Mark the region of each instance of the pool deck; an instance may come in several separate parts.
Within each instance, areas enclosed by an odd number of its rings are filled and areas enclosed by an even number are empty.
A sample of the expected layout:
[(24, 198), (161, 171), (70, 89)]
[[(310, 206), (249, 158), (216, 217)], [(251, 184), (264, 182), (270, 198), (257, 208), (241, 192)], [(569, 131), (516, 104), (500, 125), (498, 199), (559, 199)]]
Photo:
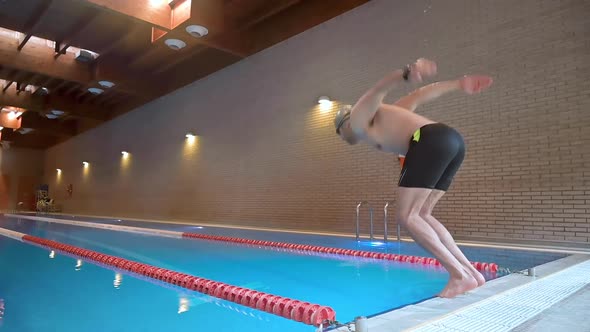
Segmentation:
[(515, 332), (549, 332), (560, 331), (583, 332), (590, 331), (590, 325), (587, 319), (588, 312), (590, 309), (590, 285), (587, 285), (566, 299), (561, 301), (541, 314), (522, 324), (513, 330)]
[[(570, 256), (536, 267), (536, 277), (531, 277), (523, 273), (516, 273), (493, 280), (473, 291), (453, 299), (436, 298), (414, 305), (409, 306), (368, 319), (369, 332), (415, 331), (557, 331), (564, 328), (568, 331), (590, 331), (590, 325), (582, 321), (590, 307), (590, 276), (584, 276), (575, 286), (582, 286), (579, 290), (563, 299), (550, 303), (551, 298), (545, 294), (559, 293), (559, 283), (549, 279), (559, 279), (557, 273), (564, 274), (562, 280), (569, 277), (568, 273), (577, 273), (576, 268), (590, 269), (590, 255), (579, 254)], [(537, 300), (527, 297), (519, 300), (517, 292), (519, 289), (531, 297), (542, 297), (543, 306), (550, 304), (549, 308), (538, 313), (534, 309)], [(530, 294), (524, 289), (527, 285), (531, 290), (540, 282), (544, 282), (544, 287)], [(502, 296), (516, 305), (511, 308), (503, 303)], [(490, 309), (494, 306), (504, 308), (504, 312)], [(335, 330), (341, 332), (349, 331), (346, 326)]]

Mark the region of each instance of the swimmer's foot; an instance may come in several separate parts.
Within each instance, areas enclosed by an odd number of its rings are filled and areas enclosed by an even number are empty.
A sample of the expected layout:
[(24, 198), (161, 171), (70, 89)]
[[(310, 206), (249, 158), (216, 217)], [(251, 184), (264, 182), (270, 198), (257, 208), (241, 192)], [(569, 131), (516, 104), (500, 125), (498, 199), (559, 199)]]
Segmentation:
[(477, 281), (477, 286), (479, 287), (484, 285), (486, 281), (484, 276), (478, 271), (474, 269), (469, 271), (470, 275)]
[(463, 265), (464, 270), (469, 274), (477, 281), (477, 285), (478, 287), (483, 286), (486, 282), (485, 278), (473, 265), (469, 264), (467, 265)]
[(473, 277), (469, 274), (466, 273), (460, 277), (451, 277), (445, 288), (440, 292), (439, 296), (443, 298), (453, 298), (466, 292), (476, 288), (478, 285), (478, 281)]

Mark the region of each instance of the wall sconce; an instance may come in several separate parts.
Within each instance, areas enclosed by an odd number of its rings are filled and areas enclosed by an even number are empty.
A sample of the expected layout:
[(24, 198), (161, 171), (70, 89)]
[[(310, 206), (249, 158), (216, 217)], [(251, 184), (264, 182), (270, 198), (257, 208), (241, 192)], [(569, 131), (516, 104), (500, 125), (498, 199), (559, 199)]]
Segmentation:
[(318, 99), (318, 103), (320, 106), (320, 110), (324, 112), (325, 112), (331, 109), (333, 103), (328, 96), (322, 96)]
[(318, 100), (318, 102), (320, 105), (324, 105), (326, 104), (331, 105), (332, 102), (329, 97), (325, 96), (321, 96)]

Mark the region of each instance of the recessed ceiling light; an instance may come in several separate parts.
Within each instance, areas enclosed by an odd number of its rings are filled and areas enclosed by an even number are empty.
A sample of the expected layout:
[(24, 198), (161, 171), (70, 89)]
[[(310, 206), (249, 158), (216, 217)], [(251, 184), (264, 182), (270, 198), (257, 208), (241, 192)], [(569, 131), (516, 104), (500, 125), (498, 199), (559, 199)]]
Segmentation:
[(88, 88), (88, 92), (93, 93), (91, 94), (97, 95), (101, 94), (105, 91), (103, 89), (91, 87), (92, 88)]
[(165, 42), (166, 45), (170, 48), (174, 50), (179, 50), (185, 47), (186, 45), (186, 43), (181, 40), (177, 39), (166, 39)]
[(199, 25), (191, 25), (186, 27), (186, 31), (192, 36), (197, 38), (201, 38), (207, 35), (208, 34), (208, 30), (206, 27)]
[(116, 85), (115, 84), (115, 83), (109, 81), (103, 80), (101, 81), (98, 82), (98, 84), (102, 87), (107, 88), (111, 88)]

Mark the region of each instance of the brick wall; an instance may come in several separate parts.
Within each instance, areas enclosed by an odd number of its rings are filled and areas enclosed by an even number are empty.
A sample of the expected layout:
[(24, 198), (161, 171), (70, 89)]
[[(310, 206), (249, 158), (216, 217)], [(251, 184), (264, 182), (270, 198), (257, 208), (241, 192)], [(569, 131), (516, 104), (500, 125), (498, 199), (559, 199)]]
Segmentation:
[(17, 203), (21, 200), (26, 200), (23, 208), (30, 209), (34, 208), (34, 198), (36, 187), (42, 182), (44, 170), (44, 152), (39, 150), (13, 148), (7, 149), (0, 149), (0, 176), (2, 177), (0, 187), (0, 210), (12, 210), (17, 208)]
[[(488, 73), (496, 79), (493, 88), (480, 96), (450, 95), (418, 110), (423, 115), (456, 127), (462, 132), (468, 145), (466, 160), (451, 189), (435, 212), (457, 237), (588, 242), (590, 238), (590, 157), (589, 66), (590, 44), (590, 4), (582, 0), (493, 0), (404, 1), (376, 0), (251, 57), (47, 151), (46, 179), (58, 188), (66, 211), (76, 213), (187, 220), (312, 230), (352, 232), (355, 202), (368, 199), (375, 208), (376, 228), (382, 228), (382, 206), (386, 200), (394, 201), (399, 168), (395, 157), (361, 146), (349, 147), (335, 136), (332, 121), (334, 110), (322, 112), (315, 103), (320, 95), (328, 95), (339, 103), (351, 103), (384, 74), (422, 55), (439, 61), (439, 80), (454, 78), (466, 73)], [(199, 134), (195, 146), (186, 145), (184, 134), (190, 130)], [(406, 86), (388, 97), (389, 102), (409, 91)], [(130, 150), (131, 158), (123, 165), (120, 150)], [(67, 199), (64, 188), (72, 182), (75, 194)], [(55, 173), (56, 166), (65, 170), (58, 184)], [(91, 163), (86, 172), (81, 167), (83, 159)]]

